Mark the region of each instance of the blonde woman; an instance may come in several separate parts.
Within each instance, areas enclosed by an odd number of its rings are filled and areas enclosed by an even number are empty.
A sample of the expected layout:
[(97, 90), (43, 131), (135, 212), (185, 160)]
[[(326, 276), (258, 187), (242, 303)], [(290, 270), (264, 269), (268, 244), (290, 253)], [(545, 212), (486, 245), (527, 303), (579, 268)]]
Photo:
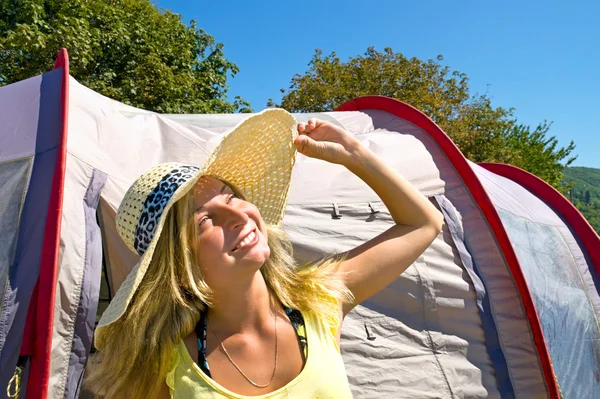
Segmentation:
[[(246, 120), (224, 139), (202, 169), (178, 164), (162, 164), (140, 177), (127, 193), (118, 211), (117, 223), (122, 239), (142, 256), (104, 314), (94, 337), (99, 350), (88, 366), (87, 388), (106, 398), (301, 398), (351, 398), (351, 394), (339, 349), (340, 331), (344, 317), (352, 308), (385, 287), (421, 255), (441, 230), (442, 216), (426, 198), (345, 130), (319, 119), (299, 124), (284, 110), (267, 110)], [(324, 260), (317, 265), (295, 265), (291, 245), (279, 226), (284, 213), (296, 148), (302, 154), (345, 166), (374, 190), (387, 207), (397, 225), (347, 253)]]

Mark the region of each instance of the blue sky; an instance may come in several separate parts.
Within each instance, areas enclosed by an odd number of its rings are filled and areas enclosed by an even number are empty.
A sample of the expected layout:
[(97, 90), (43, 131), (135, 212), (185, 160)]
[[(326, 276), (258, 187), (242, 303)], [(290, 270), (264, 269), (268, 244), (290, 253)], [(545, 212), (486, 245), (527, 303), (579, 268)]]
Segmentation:
[(225, 56), (239, 66), (240, 72), (230, 81), (229, 99), (239, 95), (250, 101), (255, 111), (263, 110), (268, 99), (281, 100), (280, 89), (289, 87), (292, 75), (305, 72), (316, 48), (327, 54), (334, 50), (343, 61), (363, 53), (371, 45), (382, 51), (386, 46), (409, 57), (415, 56), (421, 59), (435, 58), (439, 53), (444, 56), (443, 64), (468, 75), (472, 93), (487, 93), (495, 106), (514, 107), (516, 117), (523, 123), (534, 126), (545, 120), (554, 122), (549, 134), (556, 136), (563, 147), (574, 140), (578, 157), (573, 165), (600, 168), (600, 128), (597, 121), (600, 116), (600, 1), (594, 1), (473, 1), (385, 1), (349, 0), (342, 2), (324, 1), (210, 1), (158, 0), (158, 5), (181, 15), (185, 21), (196, 19), (199, 26), (225, 46)]

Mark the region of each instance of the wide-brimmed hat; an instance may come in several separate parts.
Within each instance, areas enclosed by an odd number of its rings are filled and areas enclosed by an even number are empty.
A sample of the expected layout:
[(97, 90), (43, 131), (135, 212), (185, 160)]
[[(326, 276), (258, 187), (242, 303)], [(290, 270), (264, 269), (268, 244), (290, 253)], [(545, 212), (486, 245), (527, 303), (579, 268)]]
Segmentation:
[(201, 167), (172, 163), (166, 163), (155, 166), (137, 179), (126, 193), (119, 207), (116, 217), (117, 231), (127, 246), (141, 257), (120, 287), (102, 316), (96, 329), (94, 341), (97, 348), (104, 347), (103, 329), (123, 316), (145, 274), (151, 260), (167, 214), (174, 203), (190, 191), (201, 176), (210, 175), (229, 183), (239, 190), (258, 208), (265, 224), (279, 226), (283, 218), (289, 192), (291, 173), (295, 161), (296, 151), (293, 142), (297, 134), (297, 122), (291, 114), (281, 109), (268, 109), (244, 120), (227, 134)]

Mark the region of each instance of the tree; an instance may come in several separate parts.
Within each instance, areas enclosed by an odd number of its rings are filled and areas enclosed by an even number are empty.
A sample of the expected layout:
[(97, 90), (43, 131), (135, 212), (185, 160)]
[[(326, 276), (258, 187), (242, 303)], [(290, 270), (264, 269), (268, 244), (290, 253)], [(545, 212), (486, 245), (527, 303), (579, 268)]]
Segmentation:
[(598, 234), (600, 234), (600, 201), (597, 200), (600, 198), (600, 169), (583, 167), (569, 167), (564, 170), (564, 175), (562, 184), (566, 186), (570, 186), (572, 194), (571, 202), (578, 208)]
[(31, 77), (49, 70), (60, 48), (67, 47), (71, 63), (70, 74), (88, 87), (107, 96), (139, 108), (166, 113), (208, 113), (251, 112), (249, 103), (237, 96), (232, 104), (227, 101), (227, 77), (238, 73), (238, 67), (224, 57), (223, 45), (215, 42), (214, 38), (197, 27), (194, 20), (188, 26), (182, 22), (180, 16), (164, 10), (160, 11), (147, 0), (97, 0), (75, 1), (49, 0), (0, 0), (0, 86)]
[(562, 183), (563, 170), (577, 158), (569, 156), (576, 146), (572, 140), (567, 147), (558, 147), (558, 141), (555, 136), (546, 137), (551, 125), (546, 122), (539, 124), (532, 132), (531, 127), (519, 124), (515, 120), (509, 129), (503, 132), (501, 139), (497, 141), (498, 145), (502, 145), (505, 150), (505, 156), (495, 161), (515, 165), (534, 174), (564, 193), (568, 191), (571, 187)]
[(590, 191), (588, 190), (586, 190), (585, 195), (584, 203), (587, 205), (590, 205)]
[(513, 114), (514, 108), (492, 107), (490, 98), (486, 95), (471, 95), (467, 75), (442, 65), (443, 57), (439, 56), (434, 60), (423, 61), (415, 57), (409, 58), (386, 47), (381, 53), (370, 46), (363, 56), (352, 57), (343, 63), (334, 51), (326, 57), (320, 50), (316, 51), (309, 64), (309, 69), (303, 74), (297, 74), (292, 78), (289, 89), (282, 89), (283, 97), (280, 105), (270, 100), (267, 106), (280, 106), (292, 112), (322, 112), (334, 110), (343, 103), (359, 96), (370, 95), (381, 95), (395, 98), (410, 104), (423, 111), (449, 135), (466, 157), (476, 162), (495, 162), (508, 163), (528, 170), (558, 188), (562, 175), (562, 170), (574, 160), (570, 155), (574, 148), (573, 141), (565, 148), (558, 148), (556, 137), (545, 137), (551, 125), (545, 122), (532, 131), (529, 127), (518, 123)]

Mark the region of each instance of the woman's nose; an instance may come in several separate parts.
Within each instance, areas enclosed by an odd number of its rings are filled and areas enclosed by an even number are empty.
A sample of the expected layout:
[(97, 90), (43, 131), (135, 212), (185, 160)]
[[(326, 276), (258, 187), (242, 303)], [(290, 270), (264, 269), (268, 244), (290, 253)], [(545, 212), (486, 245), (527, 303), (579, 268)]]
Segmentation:
[(246, 225), (249, 218), (246, 212), (239, 208), (234, 205), (225, 204), (223, 210), (224, 214), (226, 223), (231, 230), (238, 226), (242, 226), (242, 227)]

